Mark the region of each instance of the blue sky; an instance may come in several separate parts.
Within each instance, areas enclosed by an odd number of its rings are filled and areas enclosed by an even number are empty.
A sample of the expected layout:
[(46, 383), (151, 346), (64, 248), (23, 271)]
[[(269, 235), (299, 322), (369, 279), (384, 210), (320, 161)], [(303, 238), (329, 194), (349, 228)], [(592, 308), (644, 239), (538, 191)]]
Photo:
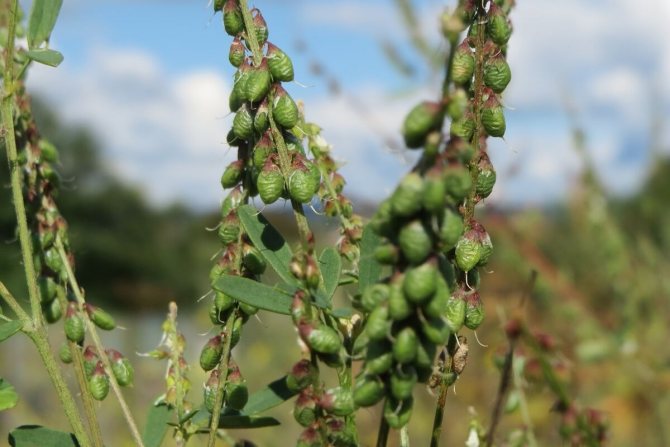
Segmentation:
[[(88, 124), (100, 137), (108, 164), (115, 173), (143, 188), (150, 199), (159, 206), (178, 199), (197, 209), (215, 208), (222, 195), (217, 179), (234, 154), (224, 144), (230, 122), (227, 101), (233, 70), (226, 60), (230, 39), (205, 0), (66, 0), (51, 45), (65, 54), (65, 62), (57, 69), (36, 66), (29, 76), (29, 88), (47, 98), (68, 122)], [(590, 148), (604, 182), (616, 193), (626, 193), (640, 183), (650, 158), (647, 151), (652, 109), (656, 107), (662, 120), (670, 111), (670, 44), (664, 30), (670, 18), (670, 3), (665, 0), (520, 0), (512, 16), (515, 28), (508, 53), (514, 76), (505, 98), (508, 122), (507, 139), (495, 141), (489, 150), (500, 174), (498, 186), (489, 202), (515, 205), (536, 204), (567, 197), (580, 164), (570, 146), (569, 123), (565, 113), (566, 102), (571, 102), (588, 131)], [(261, 9), (270, 28), (270, 40), (293, 56), (298, 82), (287, 87), (294, 98), (304, 100), (308, 118), (322, 126), (350, 184), (349, 193), (377, 201), (387, 195), (411, 164), (414, 154), (388, 148), (388, 140), (400, 141), (399, 128), (406, 111), (418, 100), (435, 98), (440, 86), (407, 45), (407, 38), (392, 0), (259, 0), (251, 4)], [(419, 19), (427, 38), (439, 45), (438, 18), (443, 8), (453, 6), (453, 1), (416, 0)], [(393, 42), (418, 71), (414, 77), (403, 77), (390, 65), (381, 50), (380, 41)], [(309, 70), (314, 61), (322, 65), (342, 86), (343, 95), (329, 94), (326, 80)], [(670, 143), (667, 132), (661, 136), (666, 148)], [(296, 43), (302, 42), (307, 50), (297, 51)]]

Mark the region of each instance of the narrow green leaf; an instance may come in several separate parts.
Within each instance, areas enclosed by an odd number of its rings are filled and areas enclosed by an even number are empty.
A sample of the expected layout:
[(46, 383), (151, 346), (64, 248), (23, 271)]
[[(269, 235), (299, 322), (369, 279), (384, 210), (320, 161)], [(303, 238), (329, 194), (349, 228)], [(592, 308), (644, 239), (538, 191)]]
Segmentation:
[(266, 260), (273, 268), (280, 277), (288, 284), (297, 284), (297, 281), (290, 271), (289, 266), (293, 256), (292, 252), (288, 244), (281, 235), (258, 210), (249, 205), (245, 205), (238, 208), (238, 215), (244, 229), (255, 246), (259, 249)]
[(145, 447), (160, 447), (163, 441), (163, 439), (169, 428), (168, 423), (170, 421), (172, 411), (167, 404), (158, 404), (151, 407), (148, 414), (147, 420), (142, 437)]
[(12, 408), (17, 404), (18, 400), (18, 396), (14, 388), (11, 384), (0, 377), (0, 411), (5, 410)]
[(63, 432), (49, 429), (41, 426), (31, 425), (25, 425), (17, 428), (9, 433), (9, 444), (13, 447), (80, 447), (73, 434)]
[(359, 268), (359, 292), (363, 292), (367, 287), (377, 282), (380, 276), (382, 267), (374, 258), (374, 250), (380, 243), (380, 238), (372, 229), (368, 224), (364, 228), (361, 244), (361, 250)]
[(22, 322), (17, 320), (12, 320), (14, 321), (4, 322), (0, 323), (0, 342), (1, 342), (9, 338), (22, 329)]
[(229, 275), (222, 275), (213, 285), (214, 289), (224, 292), (239, 301), (261, 309), (267, 310), (276, 313), (289, 315), (292, 301), (292, 293), (288, 294), (285, 290), (279, 290), (250, 279), (242, 277)]
[(353, 316), (355, 312), (353, 308), (348, 307), (344, 307), (342, 308), (338, 308), (331, 311), (330, 314), (331, 315), (336, 318), (343, 318), (347, 319)]
[(33, 50), (26, 51), (27, 56), (34, 61), (48, 66), (57, 67), (63, 60), (63, 55), (59, 52), (55, 50), (49, 49), (37, 49)]
[(280, 422), (276, 419), (272, 417), (257, 416), (237, 415), (223, 415), (219, 420), (219, 428), (230, 429), (248, 429), (268, 427), (280, 425)]
[(319, 259), (320, 268), (323, 279), (323, 285), (326, 297), (327, 297), (328, 301), (331, 301), (339, 282), (341, 267), (341, 257), (335, 248), (331, 247), (328, 247), (323, 250)]
[(33, 49), (38, 47), (44, 42), (48, 40), (56, 22), (62, 4), (62, 0), (33, 0), (32, 7), (29, 20), (27, 37), (29, 48)]
[(286, 385), (286, 376), (284, 376), (267, 385), (266, 387), (252, 394), (243, 410), (243, 413), (249, 415), (253, 415), (261, 413), (277, 406), (294, 396), (297, 393), (289, 389)]

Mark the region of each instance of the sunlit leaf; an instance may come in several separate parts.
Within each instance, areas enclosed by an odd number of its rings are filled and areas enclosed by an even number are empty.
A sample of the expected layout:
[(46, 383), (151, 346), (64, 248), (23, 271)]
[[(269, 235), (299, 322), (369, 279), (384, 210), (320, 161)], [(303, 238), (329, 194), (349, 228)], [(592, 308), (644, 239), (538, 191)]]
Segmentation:
[(38, 47), (44, 42), (48, 40), (56, 22), (62, 4), (62, 0), (33, 0), (32, 7), (29, 20), (27, 37), (29, 48), (33, 49)]
[(276, 313), (289, 315), (292, 301), (292, 293), (265, 285), (259, 282), (243, 277), (228, 275), (222, 275), (213, 285), (214, 288), (227, 294), (239, 301), (261, 309)]
[(48, 49), (37, 49), (33, 50), (26, 51), (27, 56), (34, 61), (48, 66), (57, 67), (63, 60), (63, 55), (59, 52), (54, 50)]
[(330, 301), (335, 292), (339, 282), (341, 266), (341, 257), (335, 248), (331, 247), (327, 247), (323, 251), (319, 259), (320, 268), (323, 279), (323, 286), (326, 298)]

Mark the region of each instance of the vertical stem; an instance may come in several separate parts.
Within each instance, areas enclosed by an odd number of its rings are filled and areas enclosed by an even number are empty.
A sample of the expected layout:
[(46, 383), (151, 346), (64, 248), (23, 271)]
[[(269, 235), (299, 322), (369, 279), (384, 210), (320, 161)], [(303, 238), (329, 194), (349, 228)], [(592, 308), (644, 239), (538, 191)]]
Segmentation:
[(224, 385), (227, 379), (231, 347), (232, 332), (237, 316), (237, 311), (233, 311), (228, 318), (224, 327), (225, 338), (222, 356), (218, 369), (219, 373), (219, 386), (215, 398), (214, 406), (210, 423), (210, 431), (207, 446), (211, 447), (215, 446), (221, 408), (223, 403)]
[(442, 378), (439, 389), (439, 393), (434, 416), (433, 426), (431, 434), (431, 438), (430, 447), (438, 447), (441, 434), (442, 424), (444, 413), (444, 407), (446, 402), (449, 386), (446, 379)]
[(250, 13), (247, 0), (239, 0), (239, 6), (242, 12), (244, 22), (246, 31), (246, 39), (252, 52), (254, 61), (254, 65), (257, 66), (262, 62), (263, 56), (254, 31), (255, 28), (253, 24), (253, 20)]
[(378, 433), (376, 447), (386, 447), (390, 428), (383, 414), (382, 413), (380, 420), (379, 428)]
[(503, 366), (496, 400), (492, 411), (491, 422), (486, 437), (486, 446), (491, 447), (493, 443), (495, 432), (500, 419), (504, 399), (507, 394), (512, 374), (514, 355), (515, 344), (514, 340), (510, 340), (510, 344), (505, 357), (505, 361)]

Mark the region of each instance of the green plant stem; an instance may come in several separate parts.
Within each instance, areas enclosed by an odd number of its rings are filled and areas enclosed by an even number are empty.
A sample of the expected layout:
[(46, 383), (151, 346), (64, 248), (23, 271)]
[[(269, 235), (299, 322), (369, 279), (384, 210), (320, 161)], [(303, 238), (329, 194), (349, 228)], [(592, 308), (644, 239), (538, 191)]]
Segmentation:
[[(114, 375), (109, 358), (105, 350), (94, 323), (86, 316), (85, 320), (88, 331), (92, 339), (94, 345), (103, 364), (105, 372), (109, 378), (110, 384), (123, 413), (132, 436), (137, 446), (144, 447), (143, 441), (128, 405), (124, 398), (119, 385)], [(83, 307), (86, 302), (74, 274), (60, 237), (56, 237), (55, 246), (65, 267), (69, 282), (79, 305)]]
[(511, 338), (508, 350), (505, 357), (505, 361), (502, 370), (498, 391), (492, 413), (490, 426), (487, 432), (485, 444), (487, 447), (491, 447), (493, 444), (495, 432), (501, 416), (504, 399), (507, 394), (512, 374), (514, 356), (515, 344), (515, 340)]
[(228, 374), (232, 335), (232, 331), (237, 317), (237, 312), (234, 310), (228, 318), (224, 327), (224, 332), (226, 335), (224, 342), (222, 357), (218, 367), (219, 375), (219, 384), (215, 398), (214, 406), (210, 423), (210, 429), (207, 446), (211, 447), (215, 446), (220, 415), (225, 389), (224, 385), (227, 379)]
[(32, 321), (27, 313), (23, 309), (18, 302), (11, 293), (1, 281), (0, 283), (0, 295), (3, 299), (14, 312), (18, 318), (22, 321), (25, 327), (32, 325)]
[(376, 447), (386, 447), (388, 441), (388, 437), (390, 428), (383, 414), (382, 413), (380, 420), (377, 439)]
[(444, 417), (444, 409), (448, 393), (449, 386), (445, 377), (440, 380), (438, 399), (436, 405), (434, 417), (433, 426), (431, 433), (431, 438), (430, 447), (438, 447), (441, 434), (443, 417)]
[(400, 447), (410, 447), (410, 440), (408, 426), (406, 425), (401, 428), (400, 433)]
[(246, 40), (248, 43), (253, 55), (254, 65), (257, 66), (262, 62), (263, 56), (254, 31), (255, 27), (253, 23), (253, 19), (249, 9), (247, 0), (239, 0), (239, 6), (242, 12), (244, 22), (246, 31)]

